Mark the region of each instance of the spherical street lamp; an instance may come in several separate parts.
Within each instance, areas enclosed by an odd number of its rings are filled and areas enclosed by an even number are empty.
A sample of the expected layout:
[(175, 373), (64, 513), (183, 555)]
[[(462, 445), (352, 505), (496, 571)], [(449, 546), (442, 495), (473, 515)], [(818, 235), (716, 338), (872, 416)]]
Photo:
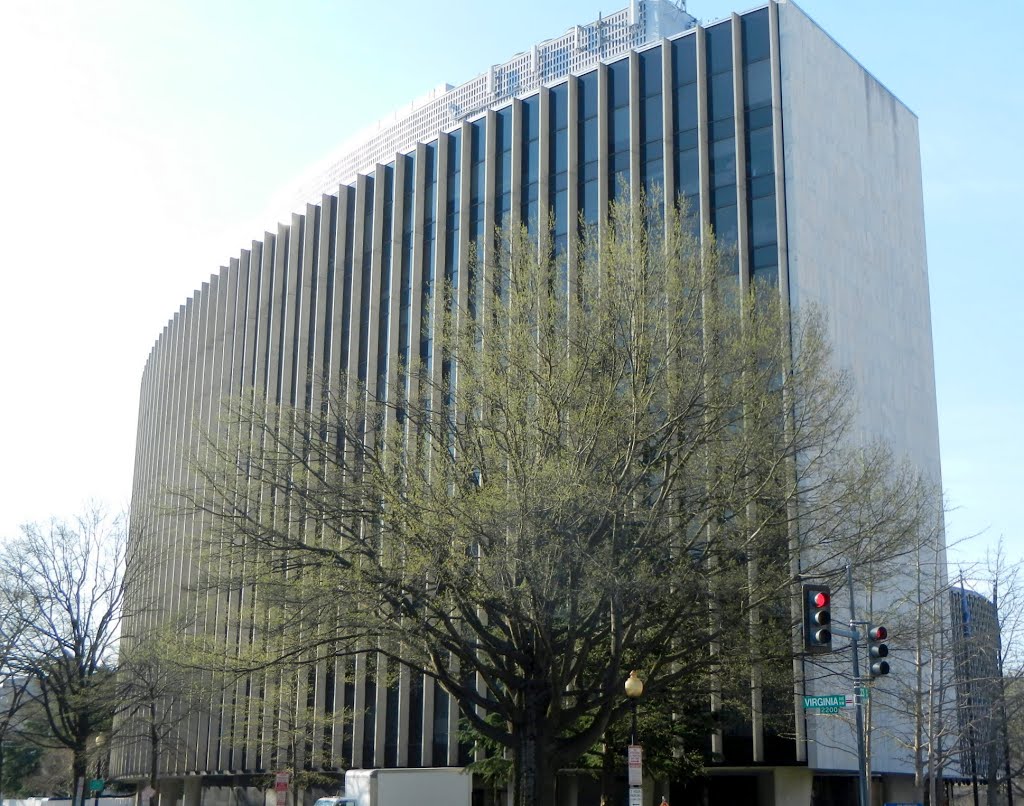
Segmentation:
[(637, 701), (642, 696), (644, 687), (643, 681), (637, 675), (636, 670), (632, 670), (624, 685), (626, 695), (630, 700), (632, 708), (632, 735), (631, 744), (636, 744), (637, 724)]

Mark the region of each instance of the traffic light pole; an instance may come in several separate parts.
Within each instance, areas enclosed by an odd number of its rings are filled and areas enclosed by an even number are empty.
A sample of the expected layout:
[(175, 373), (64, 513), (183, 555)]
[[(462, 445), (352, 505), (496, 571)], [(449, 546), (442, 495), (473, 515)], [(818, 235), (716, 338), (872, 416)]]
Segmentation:
[(859, 656), (859, 635), (857, 628), (853, 587), (852, 566), (848, 563), (846, 567), (848, 589), (850, 600), (850, 624), (852, 652), (852, 673), (855, 691), (856, 730), (857, 734), (859, 779), (859, 796), (860, 806), (870, 806), (869, 782), (867, 772), (863, 709), (863, 696), (864, 688), (860, 673)]
[[(832, 633), (850, 639), (856, 727), (858, 770), (858, 806), (870, 806), (870, 779), (866, 748), (867, 740), (865, 729), (863, 707), (866, 691), (860, 668), (860, 641), (864, 639), (867, 647), (869, 672), (872, 678), (890, 673), (889, 663), (883, 659), (888, 655), (888, 646), (882, 643), (888, 636), (886, 627), (857, 619), (853, 584), (852, 564), (846, 564), (846, 580), (850, 598), (850, 610), (849, 629), (833, 625), (829, 614), (830, 590), (827, 585), (803, 584), (803, 624), (805, 653), (816, 654), (832, 651)], [(805, 697), (805, 708), (810, 707), (807, 702), (810, 698)]]

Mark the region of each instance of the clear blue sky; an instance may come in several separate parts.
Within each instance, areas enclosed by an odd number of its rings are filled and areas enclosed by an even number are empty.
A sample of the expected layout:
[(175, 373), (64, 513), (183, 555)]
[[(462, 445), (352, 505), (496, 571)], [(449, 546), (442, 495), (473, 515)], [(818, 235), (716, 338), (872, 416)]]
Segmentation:
[[(21, 522), (72, 512), (88, 497), (125, 506), (130, 495), (140, 377), (148, 352), (166, 322), (197, 286), (272, 222), (263, 213), (282, 188), (348, 136), (440, 83), (460, 83), (537, 42), (624, 6), (625, 2), (519, 0), (515, 3), (356, 3), (351, 0), (177, 0), (163, 4), (130, 0), (7, 0), (0, 29), (0, 300), (0, 534), (12, 534)], [(976, 557), (1002, 535), (1013, 556), (1024, 556), (1024, 531), (1017, 510), (1022, 494), (1024, 252), (1015, 240), (1022, 228), (1024, 97), (1024, 2), (993, 0), (979, 8), (933, 0), (804, 0), (801, 7), (920, 117), (940, 426), (950, 541), (983, 532), (967, 553)], [(749, 7), (719, 0), (690, 0), (689, 11), (706, 22)]]

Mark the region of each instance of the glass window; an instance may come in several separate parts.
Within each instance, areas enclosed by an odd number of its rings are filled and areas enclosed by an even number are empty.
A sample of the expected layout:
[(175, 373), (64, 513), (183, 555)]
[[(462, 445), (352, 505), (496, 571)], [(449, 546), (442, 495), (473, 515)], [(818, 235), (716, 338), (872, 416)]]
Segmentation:
[(581, 119), (597, 115), (597, 76), (595, 72), (591, 72), (582, 76), (579, 81), (579, 111)]
[(749, 132), (747, 139), (748, 176), (753, 178), (772, 174), (774, 170), (773, 155), (773, 130), (769, 128), (763, 128)]
[(750, 207), (751, 223), (751, 236), (752, 246), (757, 247), (777, 243), (776, 222), (776, 207), (774, 195), (752, 200)]
[(732, 59), (731, 24), (729, 20), (708, 28), (706, 33), (707, 59), (708, 72), (712, 75), (732, 70)]
[(771, 126), (773, 122), (772, 115), (772, 110), (770, 106), (763, 106), (749, 110), (747, 114), (747, 126), (751, 129), (757, 129)]
[(661, 93), (661, 48), (657, 47), (639, 54), (640, 80), (640, 97), (650, 97)]
[(745, 70), (744, 95), (744, 102), (747, 109), (771, 105), (771, 82), (770, 61), (763, 60), (750, 64)]
[(768, 246), (754, 247), (752, 255), (752, 261), (754, 269), (769, 267), (775, 267), (777, 264), (778, 248), (776, 243), (772, 243)]
[(719, 120), (734, 116), (733, 89), (733, 79), (732, 72), (711, 75), (709, 82), (709, 91), (708, 95), (709, 111), (710, 120)]
[(699, 151), (695, 148), (677, 152), (676, 191), (682, 195), (698, 195), (700, 186), (699, 177)]
[(596, 117), (584, 121), (579, 130), (581, 141), (581, 150), (580, 159), (583, 161), (596, 161), (598, 157), (598, 129), (597, 118)]
[(659, 96), (655, 98), (649, 99), (645, 102), (641, 117), (641, 135), (642, 139), (648, 141), (661, 139), (663, 131), (662, 119), (663, 121), (661, 98)]
[(691, 83), (678, 88), (675, 95), (673, 114), (675, 128), (680, 131), (697, 128), (698, 106), (698, 92), (696, 83)]
[(737, 211), (735, 205), (713, 209), (713, 225), (714, 231), (720, 245), (727, 248), (736, 245), (738, 229), (737, 218)]
[(629, 64), (628, 59), (623, 59), (608, 66), (609, 105), (614, 108), (629, 105)]
[(747, 64), (763, 59), (768, 59), (770, 55), (770, 44), (768, 10), (765, 8), (742, 16), (742, 26), (743, 60)]
[(563, 128), (553, 132), (551, 148), (552, 148), (553, 166), (553, 170), (557, 171), (566, 169), (568, 156), (568, 134), (567, 129)]
[(711, 159), (711, 171), (713, 179), (713, 187), (721, 187), (727, 185), (734, 185), (736, 180), (736, 166), (735, 143), (734, 137), (717, 141), (712, 144)]
[(550, 99), (550, 114), (551, 124), (553, 129), (563, 129), (567, 127), (568, 123), (567, 92), (567, 85), (563, 83), (552, 88)]
[(775, 189), (775, 177), (773, 172), (765, 175), (751, 178), (749, 182), (749, 190), (751, 198), (756, 198), (768, 195), (773, 194)]
[(613, 151), (617, 151), (628, 150), (630, 146), (630, 106), (625, 106), (614, 108), (611, 115), (611, 131), (610, 144)]
[(695, 36), (691, 34), (676, 40), (672, 43), (672, 67), (673, 83), (676, 87), (697, 81), (695, 41)]
[(736, 185), (725, 185), (727, 186), (712, 189), (712, 205), (716, 207), (736, 206)]
[(698, 147), (698, 129), (691, 129), (684, 131), (677, 131), (675, 138), (675, 146), (677, 150), (684, 150)]

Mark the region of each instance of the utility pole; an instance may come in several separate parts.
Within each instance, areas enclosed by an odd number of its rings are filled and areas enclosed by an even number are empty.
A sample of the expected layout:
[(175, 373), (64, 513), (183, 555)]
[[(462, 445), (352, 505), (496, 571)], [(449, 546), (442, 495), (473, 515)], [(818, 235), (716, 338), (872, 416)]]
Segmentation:
[(863, 682), (860, 675), (859, 654), (859, 634), (856, 628), (857, 623), (856, 619), (852, 570), (852, 566), (847, 564), (846, 569), (848, 590), (850, 599), (850, 620), (849, 625), (852, 650), (852, 673), (855, 690), (856, 731), (857, 735), (858, 753), (859, 797), (860, 806), (870, 806), (870, 796), (865, 743), (863, 709)]

